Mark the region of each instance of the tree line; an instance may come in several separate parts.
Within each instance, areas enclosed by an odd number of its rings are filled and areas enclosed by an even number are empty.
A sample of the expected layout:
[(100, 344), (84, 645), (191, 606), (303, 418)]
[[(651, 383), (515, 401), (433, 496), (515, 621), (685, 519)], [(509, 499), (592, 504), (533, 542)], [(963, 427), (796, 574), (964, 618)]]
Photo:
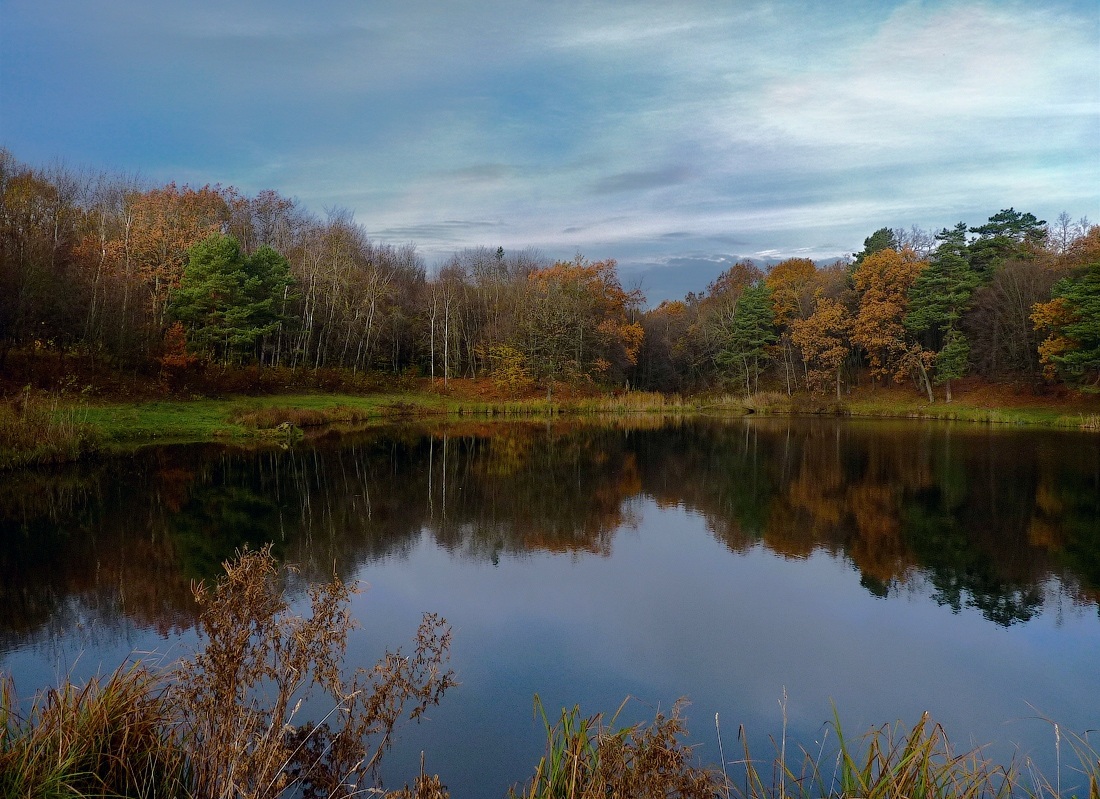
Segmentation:
[(488, 377), (509, 392), (581, 382), (671, 391), (722, 389), (751, 393), (762, 388), (840, 392), (859, 378), (910, 380), (932, 397), (968, 371), (984, 377), (1090, 381), (1100, 376), (1100, 228), (1064, 214), (1052, 224), (1009, 208), (974, 228), (962, 223), (938, 232), (880, 229), (853, 258), (822, 266), (809, 259), (788, 259), (765, 271), (748, 260), (733, 265), (703, 292), (645, 311), (642, 292), (623, 289), (613, 260), (550, 262), (534, 251), (475, 248), (456, 253), (430, 275), (415, 247), (373, 242), (347, 211), (334, 210), (319, 218), (273, 190), (249, 196), (224, 186), (149, 186), (136, 178), (25, 165), (0, 148), (0, 370), (12, 351), (83, 356), (102, 368), (180, 371), (205, 366), (250, 364), (297, 369), (342, 369), (428, 376), (443, 382), (455, 377)]
[(644, 339), (636, 377), (641, 384), (667, 391), (687, 391), (723, 383), (748, 395), (763, 387), (841, 394), (862, 375), (876, 381), (911, 382), (933, 402), (938, 392), (950, 402), (952, 381), (971, 373), (990, 380), (1013, 379), (1094, 382), (1100, 377), (1100, 227), (1062, 213), (1053, 225), (1009, 207), (975, 227), (962, 222), (936, 232), (882, 228), (872, 234), (854, 257), (823, 266), (803, 257), (785, 260), (764, 271), (746, 259), (726, 270), (705, 292), (662, 304), (642, 316)]

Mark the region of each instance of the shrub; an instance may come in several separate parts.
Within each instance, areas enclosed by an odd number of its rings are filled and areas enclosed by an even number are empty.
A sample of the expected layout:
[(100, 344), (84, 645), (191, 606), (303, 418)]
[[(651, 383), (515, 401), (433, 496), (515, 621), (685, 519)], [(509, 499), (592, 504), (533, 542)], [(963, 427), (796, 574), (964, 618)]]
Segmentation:
[[(449, 656), (450, 630), (438, 616), (425, 614), (412, 656), (389, 653), (371, 670), (359, 668), (348, 682), (340, 672), (348, 634), (355, 624), (346, 606), (354, 590), (335, 577), (330, 583), (309, 587), (311, 613), (307, 619), (290, 613), (282, 592), (283, 577), (268, 546), (258, 551), (242, 551), (213, 588), (199, 584), (194, 593), (203, 610), (199, 625), (206, 639), (202, 649), (178, 667), (174, 677), (174, 708), (185, 725), (181, 740), (198, 794), (211, 799), (243, 797), (266, 799), (280, 796), (290, 784), (296, 784), (305, 798), (352, 796), (374, 775), (396, 727), (403, 718), (416, 719), (455, 683), (452, 671), (444, 667)], [(319, 723), (296, 724), (296, 713), (315, 688), (327, 697), (331, 709)]]

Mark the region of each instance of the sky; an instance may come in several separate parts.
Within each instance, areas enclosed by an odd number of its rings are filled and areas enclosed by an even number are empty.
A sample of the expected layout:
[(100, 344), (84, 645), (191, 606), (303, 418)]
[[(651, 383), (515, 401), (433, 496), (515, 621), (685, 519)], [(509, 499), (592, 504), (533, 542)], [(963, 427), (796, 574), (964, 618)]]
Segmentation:
[(229, 184), (249, 194), (271, 187), (322, 217), (331, 208), (349, 209), (373, 239), (394, 244), (414, 243), (430, 266), (467, 247), (533, 248), (549, 258), (617, 259), (624, 284), (640, 285), (652, 300), (697, 291), (732, 262), (747, 256), (761, 262), (795, 256), (827, 260), (853, 253), (876, 228), (978, 225), (1002, 208), (1013, 207), (1051, 221), (1063, 211), (1100, 222), (1100, 2), (1000, 2), (809, 2), (604, 2), (301, 0), (0, 0), (0, 143), (22, 162), (136, 174), (154, 183)]

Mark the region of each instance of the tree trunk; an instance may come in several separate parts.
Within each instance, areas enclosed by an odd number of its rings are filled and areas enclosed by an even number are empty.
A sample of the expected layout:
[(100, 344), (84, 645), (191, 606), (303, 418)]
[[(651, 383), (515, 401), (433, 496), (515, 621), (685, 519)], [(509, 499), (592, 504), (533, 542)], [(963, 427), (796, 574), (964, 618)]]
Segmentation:
[(934, 397), (931, 384), (925, 367), (923, 363), (919, 358), (917, 361), (923, 384), (927, 394), (928, 400), (930, 404), (934, 404)]

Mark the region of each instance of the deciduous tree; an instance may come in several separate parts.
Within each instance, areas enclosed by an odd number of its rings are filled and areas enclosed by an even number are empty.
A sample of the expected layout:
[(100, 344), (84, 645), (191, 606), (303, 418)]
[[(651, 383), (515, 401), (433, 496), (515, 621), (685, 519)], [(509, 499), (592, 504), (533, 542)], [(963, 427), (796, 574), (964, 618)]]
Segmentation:
[(851, 341), (866, 352), (872, 375), (878, 377), (892, 374), (897, 376), (900, 368), (904, 368), (910, 348), (906, 339), (906, 332), (903, 322), (908, 308), (908, 292), (926, 265), (910, 250), (898, 252), (889, 248), (867, 256), (853, 273), (853, 280), (859, 295), (859, 307), (851, 329)]
[(819, 295), (813, 313), (806, 319), (793, 322), (791, 328), (791, 337), (794, 344), (799, 347), (805, 360), (811, 367), (807, 380), (814, 390), (821, 390), (831, 383), (835, 385), (836, 397), (841, 398), (842, 370), (850, 352), (849, 336), (852, 328), (852, 320), (848, 311), (840, 301)]

